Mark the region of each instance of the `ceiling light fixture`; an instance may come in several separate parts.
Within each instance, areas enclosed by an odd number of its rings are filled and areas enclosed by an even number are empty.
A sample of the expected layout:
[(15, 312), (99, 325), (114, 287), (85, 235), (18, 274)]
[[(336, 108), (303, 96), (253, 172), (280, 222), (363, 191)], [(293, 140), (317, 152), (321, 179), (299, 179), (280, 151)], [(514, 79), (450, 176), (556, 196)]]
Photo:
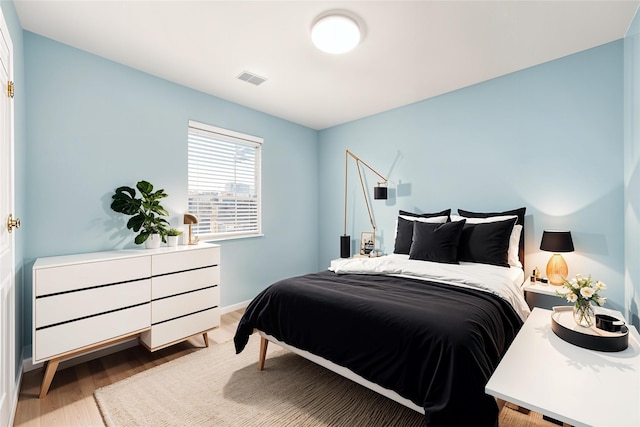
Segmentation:
[(345, 53), (356, 47), (360, 41), (361, 37), (360, 27), (355, 20), (340, 13), (326, 13), (319, 16), (312, 25), (311, 36), (314, 45), (319, 49), (327, 53), (334, 54), (340, 54)]

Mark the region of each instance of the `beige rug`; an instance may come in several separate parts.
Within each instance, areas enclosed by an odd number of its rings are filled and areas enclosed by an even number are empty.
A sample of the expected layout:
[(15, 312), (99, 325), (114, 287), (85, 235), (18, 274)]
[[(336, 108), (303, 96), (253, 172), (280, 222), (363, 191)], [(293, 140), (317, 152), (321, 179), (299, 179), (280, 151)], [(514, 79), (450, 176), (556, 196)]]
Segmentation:
[(94, 395), (107, 426), (350, 426), (424, 426), (423, 416), (271, 343), (264, 371), (257, 371), (258, 337), (254, 334), (245, 350), (239, 355), (235, 355), (233, 343), (216, 344), (95, 391)]

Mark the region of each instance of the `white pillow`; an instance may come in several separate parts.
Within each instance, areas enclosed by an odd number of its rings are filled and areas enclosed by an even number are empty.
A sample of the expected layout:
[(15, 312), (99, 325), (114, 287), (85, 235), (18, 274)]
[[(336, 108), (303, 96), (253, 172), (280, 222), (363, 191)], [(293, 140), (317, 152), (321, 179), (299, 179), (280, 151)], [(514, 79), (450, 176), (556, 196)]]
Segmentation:
[(523, 228), (521, 224), (515, 224), (511, 234), (510, 239), (508, 254), (508, 261), (509, 265), (514, 267), (523, 268), (523, 266), (519, 259), (519, 246), (521, 233)]
[(517, 218), (517, 215), (494, 216), (490, 217), (482, 218), (471, 217), (467, 217), (456, 215), (451, 215), (451, 221), (458, 221), (466, 218), (467, 223), (475, 224), (480, 223), (485, 223), (503, 221), (515, 218)]
[[(447, 223), (448, 216), (425, 217), (418, 217), (402, 215), (399, 215), (400, 218), (411, 221), (415, 221), (431, 223)], [(397, 223), (397, 218), (396, 221)]]
[[(519, 247), (520, 237), (522, 230), (522, 225), (516, 224), (513, 228), (510, 237), (508, 252), (508, 264), (515, 267), (522, 268), (523, 267), (519, 259)], [(470, 218), (457, 215), (451, 215), (451, 221), (458, 221), (466, 219), (467, 223), (473, 224), (495, 222), (508, 220), (518, 217), (515, 215), (495, 216), (484, 218)]]

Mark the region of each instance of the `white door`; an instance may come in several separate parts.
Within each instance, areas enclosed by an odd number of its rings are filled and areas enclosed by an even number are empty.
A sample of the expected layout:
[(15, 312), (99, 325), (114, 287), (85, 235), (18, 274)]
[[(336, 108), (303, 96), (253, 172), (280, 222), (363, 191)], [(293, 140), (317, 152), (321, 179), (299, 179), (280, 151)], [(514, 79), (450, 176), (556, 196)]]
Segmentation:
[(14, 208), (13, 175), (13, 102), (8, 90), (8, 86), (13, 76), (12, 62), (13, 58), (12, 44), (6, 23), (0, 9), (0, 167), (0, 427), (8, 426), (12, 416), (17, 384), (16, 379), (16, 365), (15, 280), (14, 233), (9, 231), (7, 221)]

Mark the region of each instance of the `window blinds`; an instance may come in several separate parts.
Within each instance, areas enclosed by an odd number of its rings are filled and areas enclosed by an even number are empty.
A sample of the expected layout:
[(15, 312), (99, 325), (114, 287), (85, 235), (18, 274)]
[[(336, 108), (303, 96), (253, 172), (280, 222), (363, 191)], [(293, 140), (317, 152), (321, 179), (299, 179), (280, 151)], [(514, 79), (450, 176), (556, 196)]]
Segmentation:
[(190, 121), (188, 132), (188, 211), (198, 217), (199, 223), (193, 226), (192, 230), (195, 235), (216, 238), (226, 238), (261, 235), (260, 163), (262, 139), (260, 138)]

